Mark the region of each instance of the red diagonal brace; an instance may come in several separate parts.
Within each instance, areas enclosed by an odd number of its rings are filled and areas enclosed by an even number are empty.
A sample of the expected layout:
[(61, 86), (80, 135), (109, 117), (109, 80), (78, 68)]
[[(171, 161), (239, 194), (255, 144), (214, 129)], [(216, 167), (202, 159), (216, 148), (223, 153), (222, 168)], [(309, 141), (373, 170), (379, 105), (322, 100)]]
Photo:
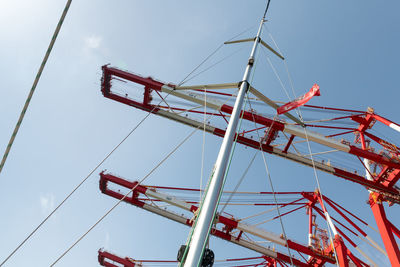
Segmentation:
[(380, 233), (388, 255), (390, 261), (393, 266), (400, 266), (400, 253), (399, 248), (393, 235), (391, 224), (388, 220), (386, 216), (384, 208), (380, 200), (379, 194), (375, 193), (371, 193), (369, 202), (379, 229)]
[[(117, 267), (121, 266), (126, 267), (134, 267), (136, 266), (134, 262), (133, 262), (128, 258), (122, 258), (106, 251), (100, 250), (98, 252), (98, 259), (99, 263), (101, 266), (112, 267)], [(114, 264), (114, 263), (118, 263), (119, 264)]]
[(388, 187), (392, 187), (400, 178), (400, 169), (396, 169), (394, 170), (388, 174), (388, 176), (385, 182), (383, 182), (384, 185)]
[(289, 148), (292, 143), (295, 136), (294, 135), (290, 135), (292, 136), (290, 137), (288, 142), (285, 147), (283, 151), (283, 153), (287, 153), (287, 152)]
[(391, 227), (393, 233), (400, 239), (400, 230), (396, 227), (389, 221), (388, 221)]
[(342, 267), (347, 267), (349, 266), (347, 256), (347, 249), (342, 239), (339, 235), (335, 235), (334, 239), (334, 243), (335, 249), (339, 263), (339, 266)]

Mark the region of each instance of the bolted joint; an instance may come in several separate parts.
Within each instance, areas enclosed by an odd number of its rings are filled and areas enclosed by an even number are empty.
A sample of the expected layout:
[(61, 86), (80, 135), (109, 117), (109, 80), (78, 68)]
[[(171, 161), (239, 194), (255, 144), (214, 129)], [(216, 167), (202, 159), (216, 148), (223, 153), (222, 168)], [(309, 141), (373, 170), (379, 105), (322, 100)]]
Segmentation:
[(252, 57), (250, 57), (248, 61), (248, 65), (253, 66), (254, 62), (254, 58)]
[(369, 203), (371, 207), (375, 204), (381, 204), (382, 202), (382, 195), (376, 192), (371, 192), (369, 198)]

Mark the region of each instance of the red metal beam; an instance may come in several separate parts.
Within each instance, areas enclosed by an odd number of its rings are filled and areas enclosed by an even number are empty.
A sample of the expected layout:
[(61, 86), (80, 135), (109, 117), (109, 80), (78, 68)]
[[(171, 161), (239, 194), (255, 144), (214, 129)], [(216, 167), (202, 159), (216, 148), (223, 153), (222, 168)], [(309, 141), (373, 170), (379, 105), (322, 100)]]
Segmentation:
[(389, 173), (387, 178), (386, 179), (383, 183), (384, 186), (390, 187), (394, 186), (396, 182), (400, 179), (400, 171), (399, 169), (395, 169)]
[[(127, 257), (123, 258), (110, 253), (101, 249), (98, 252), (98, 259), (99, 263), (101, 266), (112, 267), (122, 267), (120, 266), (127, 267), (134, 267), (136, 266), (134, 262), (129, 258)], [(114, 264), (115, 262), (119, 264), (118, 265)]]
[[(123, 200), (126, 202), (132, 204), (139, 207), (144, 207), (145, 203), (142, 201), (138, 200), (138, 193), (146, 194), (146, 192), (150, 189), (145, 186), (139, 185), (138, 186), (137, 182), (131, 182), (115, 176), (110, 174), (106, 174), (102, 172), (100, 175), (100, 189), (103, 193), (118, 199), (120, 199), (125, 195), (108, 188), (108, 183), (111, 182), (117, 184), (126, 188), (129, 189), (135, 188), (132, 193), (132, 197), (128, 197)], [(222, 231), (217, 229), (213, 229), (210, 233), (216, 236), (229, 241), (237, 239), (236, 237), (231, 235), (230, 231), (238, 227), (238, 221), (219, 215), (217, 218), (217, 222), (222, 223), (226, 231)], [(331, 263), (336, 262), (333, 258), (322, 255), (318, 253), (312, 249), (308, 247), (292, 241), (288, 239), (286, 246), (294, 250)], [(297, 261), (282, 253), (277, 252), (277, 258), (289, 263), (293, 261), (296, 265), (301, 266), (308, 266), (300, 261)], [(187, 219), (185, 223), (186, 225), (191, 226), (193, 222)], [(197, 210), (196, 206), (192, 205), (191, 211), (193, 212)]]
[(379, 195), (375, 193), (371, 193), (369, 199), (370, 205), (372, 210), (380, 232), (381, 236), (387, 252), (390, 261), (393, 266), (400, 266), (400, 253), (399, 248), (393, 235), (391, 224), (388, 220), (383, 206), (379, 199)]
[(368, 223), (363, 220), (351, 212), (346, 209), (342, 206), (331, 199), (324, 195), (324, 199), (329, 199), (330, 202), (338, 207), (350, 215), (354, 218), (356, 219), (365, 225), (368, 226)]
[[(160, 108), (153, 105), (149, 104), (150, 94), (151, 90), (161, 92), (166, 85), (169, 89), (175, 86), (157, 81), (149, 77), (145, 78), (134, 74), (106, 66), (103, 66), (102, 91), (104, 96), (122, 103), (156, 114), (176, 120), (194, 127), (198, 127), (198, 121), (192, 121), (181, 118), (171, 118), (167, 111), (161, 112)], [(339, 168), (329, 167), (330, 171), (320, 166), (315, 166), (321, 170), (326, 171), (340, 177), (366, 186), (379, 191), (388, 193), (393, 195), (391, 201), (396, 202), (400, 202), (399, 192), (392, 187), (393, 183), (388, 184), (385, 186), (378, 182), (370, 181), (366, 181), (363, 177)], [(137, 101), (128, 98), (111, 92), (111, 81), (114, 76), (143, 85), (145, 92), (143, 100)], [(349, 145), (349, 153), (361, 157), (367, 158), (381, 164), (389, 166), (396, 169), (400, 169), (400, 164), (390, 160), (378, 154), (361, 149), (355, 146)], [(285, 124), (281, 122), (272, 120), (249, 111), (242, 111), (243, 119), (245, 119), (272, 128), (274, 128), (270, 130), (281, 131), (285, 130)], [(283, 150), (276, 149), (266, 144), (261, 146), (261, 150), (270, 153), (297, 161), (307, 165), (312, 166), (306, 159), (296, 159), (297, 156), (288, 152), (287, 149)], [(250, 139), (240, 135), (237, 142), (260, 150), (259, 142)], [(233, 108), (225, 104), (219, 107), (220, 111), (230, 114)], [(224, 136), (225, 130), (216, 128), (211, 133), (218, 136)], [(358, 115), (354, 115), (355, 121), (366, 120)], [(367, 121), (372, 120), (368, 117)], [(180, 117), (175, 114), (174, 117)]]
[(389, 221), (388, 221), (391, 227), (393, 233), (400, 239), (400, 230), (396, 227)]
[(293, 135), (291, 135), (288, 142), (285, 147), (283, 151), (283, 153), (287, 153), (288, 150), (293, 141), (295, 136)]
[(347, 257), (347, 249), (343, 241), (339, 235), (335, 235), (334, 240), (334, 244), (337, 257), (339, 262), (339, 266), (342, 267), (348, 267), (349, 265)]
[(342, 212), (332, 203), (331, 203), (330, 199), (326, 198), (324, 198), (325, 202), (329, 205), (338, 213), (349, 223), (355, 228), (365, 237), (368, 235), (359, 227), (352, 221)]
[(388, 167), (389, 166), (384, 166), (381, 171), (376, 177), (376, 182), (377, 182), (381, 183), (387, 179), (388, 173), (388, 172), (393, 169)]

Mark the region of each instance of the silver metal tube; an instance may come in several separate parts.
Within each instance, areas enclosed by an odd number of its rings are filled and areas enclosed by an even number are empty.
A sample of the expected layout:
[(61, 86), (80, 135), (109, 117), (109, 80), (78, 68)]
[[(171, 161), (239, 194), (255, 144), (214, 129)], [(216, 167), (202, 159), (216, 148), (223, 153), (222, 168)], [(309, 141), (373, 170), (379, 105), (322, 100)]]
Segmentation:
[(189, 248), (184, 266), (187, 267), (200, 266), (204, 249), (209, 237), (209, 232), (212, 226), (218, 203), (219, 196), (223, 188), (223, 183), (226, 170), (232, 148), (233, 141), (239, 120), (245, 95), (249, 87), (248, 80), (250, 76), (261, 33), (264, 18), (263, 18), (257, 33), (250, 56), (237, 97), (235, 103), (225, 136), (221, 145), (220, 150), (215, 165), (213, 173), (210, 178), (209, 186), (203, 201), (201, 209), (194, 228), (192, 237), (189, 243)]

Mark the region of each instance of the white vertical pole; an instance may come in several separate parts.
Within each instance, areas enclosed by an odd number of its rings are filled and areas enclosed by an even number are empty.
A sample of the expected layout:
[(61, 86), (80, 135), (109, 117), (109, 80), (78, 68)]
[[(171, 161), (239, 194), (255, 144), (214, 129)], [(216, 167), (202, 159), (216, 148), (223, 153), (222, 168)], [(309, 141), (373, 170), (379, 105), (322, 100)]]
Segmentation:
[(256, 53), (264, 21), (264, 16), (258, 30), (249, 59), (232, 113), (225, 136), (221, 145), (219, 153), (215, 165), (213, 173), (210, 178), (209, 187), (204, 198), (199, 215), (195, 224), (186, 259), (184, 266), (187, 267), (200, 266), (204, 249), (209, 237), (209, 233), (212, 226), (217, 207), (220, 194), (223, 189), (223, 182), (229, 158), (232, 148), (233, 141), (239, 120), (243, 104), (245, 94), (249, 88), (248, 80), (250, 76), (254, 61), (254, 57)]

